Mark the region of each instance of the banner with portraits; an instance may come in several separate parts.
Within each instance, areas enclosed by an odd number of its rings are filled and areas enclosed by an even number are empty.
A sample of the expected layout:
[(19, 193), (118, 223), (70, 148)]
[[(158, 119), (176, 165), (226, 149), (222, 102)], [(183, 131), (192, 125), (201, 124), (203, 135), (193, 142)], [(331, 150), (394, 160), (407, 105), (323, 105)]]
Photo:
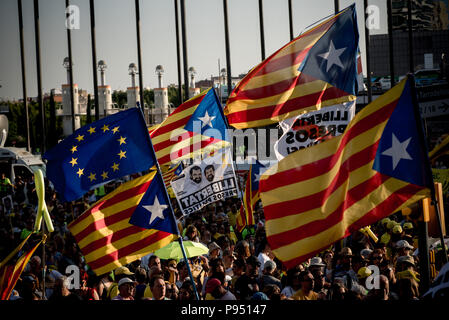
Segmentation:
[(192, 165), (185, 168), (178, 179), (172, 181), (171, 185), (181, 210), (184, 215), (188, 215), (201, 209), (211, 203), (231, 197), (238, 196), (238, 188), (237, 179), (234, 172), (233, 164), (231, 154), (229, 148), (225, 151), (201, 160), (195, 160)]
[(283, 134), (274, 146), (276, 156), (279, 161), (291, 153), (298, 150), (314, 145), (343, 133), (349, 123), (355, 115), (355, 101), (342, 104), (326, 107), (319, 110), (297, 116), (280, 122), (280, 126), (283, 130)]

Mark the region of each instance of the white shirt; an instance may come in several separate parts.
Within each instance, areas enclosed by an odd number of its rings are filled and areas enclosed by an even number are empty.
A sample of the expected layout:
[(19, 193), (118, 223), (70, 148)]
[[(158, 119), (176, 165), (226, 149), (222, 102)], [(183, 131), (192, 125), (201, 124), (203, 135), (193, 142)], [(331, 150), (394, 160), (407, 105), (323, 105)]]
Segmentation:
[(259, 269), (259, 275), (263, 275), (263, 271), (265, 262), (271, 260), (265, 253), (261, 252), (260, 252), (258, 256), (258, 259), (261, 264), (260, 268)]

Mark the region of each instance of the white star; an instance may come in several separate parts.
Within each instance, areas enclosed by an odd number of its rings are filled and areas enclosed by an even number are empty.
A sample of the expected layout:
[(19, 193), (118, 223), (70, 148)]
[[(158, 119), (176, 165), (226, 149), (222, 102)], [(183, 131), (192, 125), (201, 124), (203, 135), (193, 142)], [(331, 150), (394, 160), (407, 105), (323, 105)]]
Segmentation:
[(212, 127), (211, 121), (216, 118), (215, 117), (215, 116), (210, 117), (206, 109), (206, 112), (204, 116), (202, 117), (197, 117), (201, 120), (202, 124), (202, 127), (204, 127), (208, 125), (211, 127)]
[(156, 218), (164, 219), (163, 210), (164, 210), (169, 206), (167, 205), (161, 205), (158, 200), (157, 195), (154, 200), (154, 201), (153, 205), (146, 205), (142, 207), (147, 210), (151, 213), (150, 221), (149, 224), (151, 225)]
[(259, 181), (260, 180), (260, 176), (263, 175), (259, 172), (258, 174), (254, 174), (255, 178), (255, 181)]
[(402, 158), (403, 159), (413, 160), (406, 150), (411, 140), (411, 137), (403, 142), (399, 142), (399, 141), (393, 133), (392, 138), (392, 147), (382, 152), (382, 155), (392, 156), (393, 167), (393, 171), (394, 170)]
[(329, 49), (329, 51), (325, 53), (317, 55), (320, 57), (328, 61), (327, 62), (326, 72), (330, 71), (329, 70), (334, 64), (342, 68), (344, 67), (340, 59), (340, 57), (346, 49), (346, 48), (335, 49), (335, 48), (332, 41), (331, 41)]

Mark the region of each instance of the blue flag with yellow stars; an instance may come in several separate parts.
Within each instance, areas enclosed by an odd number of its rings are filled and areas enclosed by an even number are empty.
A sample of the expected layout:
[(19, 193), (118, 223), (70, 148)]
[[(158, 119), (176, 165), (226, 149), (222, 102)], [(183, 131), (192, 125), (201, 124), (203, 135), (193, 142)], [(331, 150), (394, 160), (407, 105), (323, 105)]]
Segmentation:
[(72, 201), (78, 199), (94, 186), (134, 173), (150, 169), (156, 162), (151, 142), (145, 122), (139, 108), (132, 108), (106, 117), (80, 128), (53, 148), (44, 154), (43, 158), (47, 160), (47, 177), (53, 184), (56, 190), (64, 201)]

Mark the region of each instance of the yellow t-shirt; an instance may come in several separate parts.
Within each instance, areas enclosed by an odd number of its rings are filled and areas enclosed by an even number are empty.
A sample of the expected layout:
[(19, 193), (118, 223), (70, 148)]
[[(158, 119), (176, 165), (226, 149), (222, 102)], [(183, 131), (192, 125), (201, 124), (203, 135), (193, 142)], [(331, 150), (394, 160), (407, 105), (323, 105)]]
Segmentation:
[(302, 289), (300, 289), (292, 295), (292, 299), (297, 300), (316, 300), (318, 299), (318, 295), (316, 292), (312, 291), (311, 290), (307, 296), (303, 293)]
[(149, 285), (147, 286), (146, 287), (144, 293), (143, 298), (153, 298), (153, 295)]

